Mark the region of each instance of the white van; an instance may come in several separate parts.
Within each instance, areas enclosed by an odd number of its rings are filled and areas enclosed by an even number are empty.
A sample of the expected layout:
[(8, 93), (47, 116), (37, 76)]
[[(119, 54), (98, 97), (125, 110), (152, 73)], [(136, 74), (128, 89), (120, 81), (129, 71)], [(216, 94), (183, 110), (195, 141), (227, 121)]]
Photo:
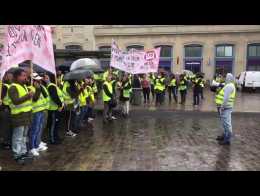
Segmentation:
[(237, 79), (237, 84), (239, 89), (243, 90), (242, 91), (246, 89), (250, 89), (254, 90), (258, 88), (260, 88), (260, 71), (247, 71), (245, 72), (241, 72)]

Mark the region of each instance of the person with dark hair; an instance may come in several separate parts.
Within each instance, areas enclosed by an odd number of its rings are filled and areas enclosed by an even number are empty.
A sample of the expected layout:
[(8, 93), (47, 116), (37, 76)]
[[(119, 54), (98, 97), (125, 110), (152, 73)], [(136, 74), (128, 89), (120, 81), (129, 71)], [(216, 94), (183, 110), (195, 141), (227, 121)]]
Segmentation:
[(159, 73), (155, 80), (155, 86), (154, 88), (156, 96), (156, 106), (161, 105), (162, 105), (164, 101), (165, 91), (165, 79), (162, 73)]
[(172, 74), (170, 78), (169, 84), (168, 87), (169, 98), (169, 102), (171, 102), (171, 94), (173, 94), (174, 99), (176, 103), (178, 102), (177, 91), (178, 93), (177, 86), (177, 82), (176, 78), (174, 74)]
[(31, 124), (32, 106), (32, 98), (34, 94), (33, 92), (29, 91), (25, 84), (27, 80), (27, 76), (25, 71), (21, 69), (18, 69), (13, 72), (14, 81), (11, 85), (8, 91), (8, 94), (10, 98), (10, 104), (12, 125), (13, 129), (12, 142), (12, 149), (15, 160), (20, 164), (24, 164), (27, 160), (32, 158), (28, 154), (27, 144), (28, 136), (28, 131)]
[(180, 80), (178, 88), (180, 92), (181, 96), (181, 100), (180, 104), (185, 104), (186, 101), (187, 87), (188, 82), (187, 81), (185, 78), (185, 75), (183, 74), (180, 75)]
[(200, 85), (202, 80), (200, 76), (199, 78), (198, 74), (195, 78), (195, 80), (194, 78), (192, 82), (193, 84), (193, 104), (194, 106), (198, 106), (200, 102), (200, 99), (199, 94), (201, 90), (201, 85)]
[(112, 82), (112, 75), (110, 74), (108, 74), (106, 78), (106, 80), (103, 85), (103, 100), (104, 104), (103, 117), (103, 122), (106, 123), (109, 121), (113, 120), (112, 116), (113, 100), (115, 95), (114, 94)]
[(65, 114), (66, 127), (67, 129), (66, 135), (70, 137), (75, 137), (79, 131), (79, 124), (77, 121), (78, 118), (79, 120), (79, 116), (80, 112), (76, 112), (79, 110), (79, 103), (78, 105), (79, 100), (78, 99), (81, 92), (83, 92), (83, 88), (81, 88), (79, 89), (77, 85), (75, 80), (69, 80), (71, 81), (66, 81), (64, 82), (63, 91), (64, 99), (66, 107), (64, 108), (66, 109)]
[(131, 84), (129, 80), (129, 78), (127, 74), (125, 74), (122, 80), (122, 82), (120, 86), (120, 99), (122, 107), (122, 113), (124, 117), (127, 117), (129, 114), (129, 107), (130, 103), (129, 105), (130, 96), (132, 89)]
[(150, 85), (151, 85), (149, 80), (146, 74), (145, 73), (142, 79), (141, 78), (141, 83), (142, 87), (144, 100), (144, 104), (148, 103), (149, 105), (150, 101), (150, 88), (151, 90)]
[(3, 130), (4, 135), (3, 148), (9, 150), (7, 149), (11, 149), (12, 132), (11, 125), (10, 107), (9, 106), (11, 100), (8, 94), (8, 89), (9, 89), (13, 79), (13, 74), (11, 73), (6, 73), (3, 80), (2, 91), (1, 97), (2, 103), (0, 103), (0, 118), (1, 130)]
[(55, 84), (51, 82), (50, 78), (46, 73), (43, 78), (43, 81), (48, 91), (49, 97), (49, 103), (48, 114), (47, 127), (49, 134), (49, 139), (51, 144), (60, 144), (61, 142), (58, 132), (60, 128), (61, 124), (62, 116), (62, 111), (64, 111), (64, 101), (63, 94), (60, 88)]
[(45, 97), (47, 96), (44, 91), (41, 87), (41, 83), (40, 82), (42, 78), (36, 73), (33, 73), (33, 78), (32, 76), (33, 84), (33, 85), (28, 87), (30, 90), (35, 93), (32, 99), (32, 115), (33, 113), (32, 120), (32, 125), (30, 129), (30, 133), (29, 137), (30, 141), (30, 149), (33, 156), (39, 156), (39, 152), (47, 150), (47, 146), (39, 146), (38, 141), (43, 129), (44, 123), (44, 112), (46, 109), (46, 101)]

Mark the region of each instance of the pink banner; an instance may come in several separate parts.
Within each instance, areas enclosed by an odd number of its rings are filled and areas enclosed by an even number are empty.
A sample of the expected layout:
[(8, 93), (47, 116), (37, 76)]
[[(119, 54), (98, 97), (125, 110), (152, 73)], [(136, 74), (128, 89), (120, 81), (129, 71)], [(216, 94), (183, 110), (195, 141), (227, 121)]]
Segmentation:
[(158, 70), (160, 55), (160, 48), (153, 49), (145, 51), (141, 51), (133, 49), (127, 52), (121, 51), (113, 39), (111, 47), (111, 59), (110, 66), (129, 73), (133, 74), (137, 74), (148, 73), (157, 72)]
[(0, 68), (0, 78), (2, 79), (6, 71), (16, 64), (19, 64), (27, 60), (31, 60), (35, 64), (52, 73), (56, 74), (54, 55), (53, 50), (53, 46), (51, 30), (50, 26), (44, 25), (7, 25), (5, 32), (4, 44), (4, 48), (2, 52), (2, 64)]

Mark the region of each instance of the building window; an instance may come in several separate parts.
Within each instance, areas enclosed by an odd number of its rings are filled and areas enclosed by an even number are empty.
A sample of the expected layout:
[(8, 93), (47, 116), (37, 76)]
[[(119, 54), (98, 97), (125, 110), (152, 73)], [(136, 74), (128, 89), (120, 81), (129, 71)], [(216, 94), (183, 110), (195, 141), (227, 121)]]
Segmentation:
[[(101, 68), (106, 69), (110, 67), (110, 58), (104, 58), (100, 59)], [(101, 46), (100, 48), (99, 46), (99, 51), (107, 51), (111, 52), (111, 46)]]
[(232, 57), (233, 55), (233, 46), (216, 46), (216, 57)]
[(82, 50), (82, 46), (78, 45), (69, 45), (64, 48), (67, 50), (74, 50), (78, 51)]
[(53, 44), (53, 50), (56, 50), (56, 44)]
[(154, 47), (156, 48), (161, 47), (160, 56), (159, 64), (159, 68), (163, 68), (167, 71), (171, 71), (172, 64), (173, 60), (173, 47), (168, 45), (161, 45)]
[(195, 73), (201, 72), (202, 68), (202, 59), (203, 61), (202, 54), (202, 45), (192, 44), (190, 45), (186, 45), (184, 48), (185, 57), (184, 60), (184, 68), (185, 70), (189, 70)]
[(232, 73), (233, 71), (234, 53), (233, 45), (217, 45), (215, 48), (215, 74), (220, 74), (224, 76), (228, 73)]
[(131, 45), (127, 47), (127, 51), (131, 50), (129, 49), (143, 50), (144, 50), (144, 46), (140, 45)]
[(255, 43), (253, 44), (249, 44), (247, 48), (247, 70), (250, 71), (260, 71), (260, 43)]

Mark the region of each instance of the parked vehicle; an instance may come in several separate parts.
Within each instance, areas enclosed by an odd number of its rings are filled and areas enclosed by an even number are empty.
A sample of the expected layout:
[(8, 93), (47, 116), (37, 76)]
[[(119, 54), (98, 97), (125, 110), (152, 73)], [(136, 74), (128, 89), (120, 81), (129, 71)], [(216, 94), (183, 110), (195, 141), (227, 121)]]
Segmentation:
[(256, 91), (254, 90), (260, 89), (260, 71), (244, 71), (246, 72), (241, 72), (237, 78), (237, 87), (243, 91), (247, 90), (251, 90)]

